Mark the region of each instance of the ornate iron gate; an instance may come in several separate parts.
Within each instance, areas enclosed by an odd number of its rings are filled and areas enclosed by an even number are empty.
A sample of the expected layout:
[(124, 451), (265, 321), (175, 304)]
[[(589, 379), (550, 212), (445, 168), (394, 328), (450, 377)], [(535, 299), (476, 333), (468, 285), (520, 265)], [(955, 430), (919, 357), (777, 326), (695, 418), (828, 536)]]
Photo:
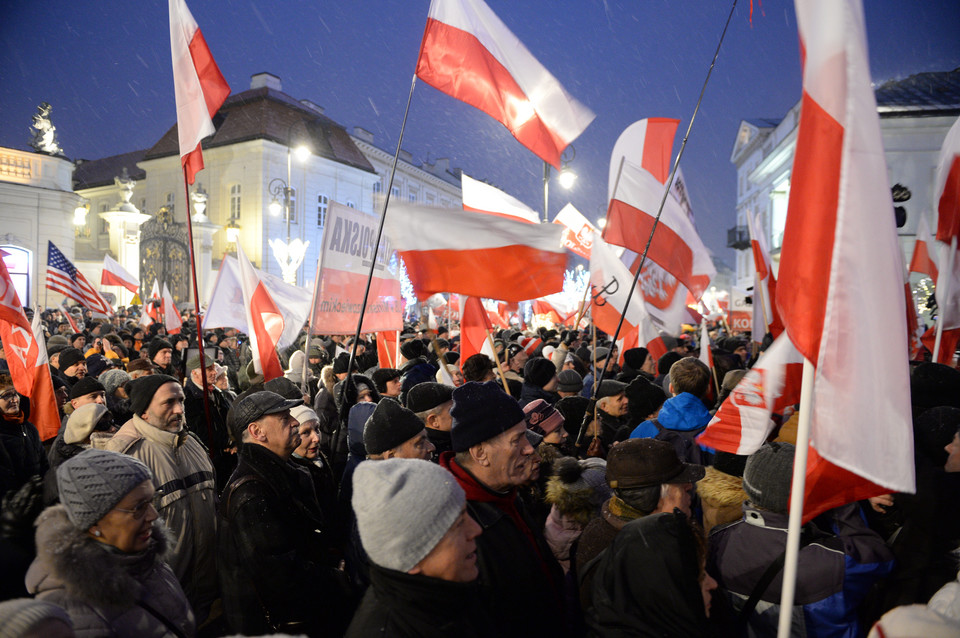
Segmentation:
[(156, 215), (141, 226), (141, 235), (139, 248), (140, 260), (140, 278), (147, 291), (155, 278), (162, 287), (165, 282), (175, 302), (180, 303), (189, 299), (189, 269), (186, 224), (181, 222), (175, 222), (172, 210), (164, 205)]

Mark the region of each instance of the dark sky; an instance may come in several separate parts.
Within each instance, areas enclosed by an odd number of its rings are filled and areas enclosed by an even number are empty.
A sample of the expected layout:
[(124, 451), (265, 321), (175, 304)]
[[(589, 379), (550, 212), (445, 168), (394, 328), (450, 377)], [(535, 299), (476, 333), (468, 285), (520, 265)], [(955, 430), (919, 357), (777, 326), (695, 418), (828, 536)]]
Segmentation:
[[(175, 121), (166, 1), (48, 0), (41, 2), (7, 2), (0, 23), (0, 145), (27, 150), (31, 117), (41, 100), (51, 103), (60, 143), (68, 157), (92, 159), (151, 146)], [(731, 3), (708, 0), (487, 0), (494, 11), (569, 92), (598, 115), (577, 141), (574, 168), (581, 177), (574, 191), (551, 187), (550, 218), (569, 200), (592, 220), (605, 213), (609, 156), (618, 134), (636, 119), (659, 116), (681, 119), (673, 154), (678, 152)], [(250, 75), (265, 70), (281, 77), (285, 93), (325, 106), (327, 114), (350, 130), (357, 124), (375, 133), (378, 146), (394, 149), (429, 5), (428, 0), (287, 0), (271, 2), (244, 0), (187, 0), (233, 92), (247, 89)], [(699, 230), (707, 246), (729, 262), (725, 230), (735, 224), (735, 170), (729, 159), (740, 119), (781, 117), (799, 98), (801, 88), (794, 3), (775, 0), (755, 1), (752, 27), (748, 21), (749, 0), (740, 0), (681, 162)], [(472, 176), (493, 183), (538, 210), (542, 208), (542, 163), (488, 116), (418, 82), (402, 146), (422, 161), (446, 156)], [(877, 83), (919, 72), (948, 70), (960, 67), (960, 1), (864, 0), (873, 80)]]

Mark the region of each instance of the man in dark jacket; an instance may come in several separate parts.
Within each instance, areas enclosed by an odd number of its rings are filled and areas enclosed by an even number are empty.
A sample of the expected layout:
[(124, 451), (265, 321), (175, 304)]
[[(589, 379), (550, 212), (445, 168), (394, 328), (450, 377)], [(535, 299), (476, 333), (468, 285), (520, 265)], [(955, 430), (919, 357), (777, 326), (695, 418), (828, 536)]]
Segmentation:
[(457, 637), (462, 638), (496, 635), (478, 596), (476, 540), (482, 529), (467, 513), (464, 492), (445, 469), (421, 460), (395, 458), (361, 463), (355, 472), (356, 486), (352, 501), (361, 540), (369, 556), (371, 583), (347, 633), (348, 637), (364, 638), (371, 636)]
[(531, 479), (529, 458), (536, 453), (527, 438), (524, 414), (515, 400), (505, 394), (495, 382), (469, 382), (453, 391), (452, 451), (441, 454), (440, 465), (450, 470), (467, 495), (467, 510), (484, 531), (477, 542), (481, 595), (488, 612), (499, 625), (494, 635), (527, 638), (534, 635), (565, 636), (568, 632), (562, 602), (562, 572), (537, 525), (532, 523), (517, 495), (517, 487)]
[[(206, 359), (207, 367), (205, 371), (200, 370), (200, 354), (193, 354), (186, 363), (188, 377), (184, 387), (184, 408), (187, 428), (208, 446), (217, 478), (217, 490), (219, 494), (236, 465), (236, 456), (230, 452), (232, 446), (227, 428), (227, 415), (230, 408), (230, 402), (221, 390), (214, 385), (216, 374), (215, 362), (210, 355), (214, 351), (210, 349)], [(202, 376), (205, 372), (209, 390), (210, 424), (208, 428), (203, 400)]]
[(523, 370), (523, 382), (519, 402), (522, 408), (534, 400), (541, 399), (552, 405), (560, 398), (556, 391), (558, 386), (557, 369), (551, 361), (543, 357), (536, 357), (528, 359)]
[(433, 382), (426, 382), (418, 385), (411, 389), (407, 397), (407, 407), (415, 413), (424, 422), (428, 438), (435, 448), (431, 460), (437, 463), (441, 454), (452, 449), (451, 435), (452, 421), (450, 413), (453, 403), (452, 395), (454, 388), (450, 386)]
[(346, 590), (342, 573), (337, 567), (332, 549), (330, 512), (324, 512), (317, 501), (309, 473), (290, 462), (291, 455), (300, 444), (299, 425), (289, 409), (302, 404), (302, 400), (289, 400), (269, 391), (259, 391), (238, 400), (234, 406), (230, 425), (235, 439), (242, 442), (238, 464), (220, 500), (221, 530), (218, 550), (224, 613), (232, 631), (249, 635), (279, 632), (313, 635), (340, 635), (354, 610)]

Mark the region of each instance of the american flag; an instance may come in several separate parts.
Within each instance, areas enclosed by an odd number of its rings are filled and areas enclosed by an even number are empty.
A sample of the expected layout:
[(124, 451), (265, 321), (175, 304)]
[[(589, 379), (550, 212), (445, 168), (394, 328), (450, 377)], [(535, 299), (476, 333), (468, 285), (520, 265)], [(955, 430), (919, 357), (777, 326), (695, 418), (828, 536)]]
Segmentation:
[(90, 284), (86, 279), (52, 242), (48, 242), (48, 254), (47, 271), (45, 284), (46, 288), (62, 294), (78, 302), (83, 306), (97, 312), (109, 315), (113, 315), (113, 310), (103, 297)]

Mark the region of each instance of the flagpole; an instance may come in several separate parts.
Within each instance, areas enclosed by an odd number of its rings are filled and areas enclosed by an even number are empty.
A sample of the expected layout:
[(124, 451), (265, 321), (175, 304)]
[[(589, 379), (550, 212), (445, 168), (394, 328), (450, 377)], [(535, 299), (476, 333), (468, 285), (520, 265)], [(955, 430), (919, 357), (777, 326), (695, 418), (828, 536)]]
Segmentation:
[(188, 240), (188, 254), (190, 265), (194, 303), (198, 350), (200, 362), (204, 412), (207, 428), (209, 454), (219, 453), (223, 450), (214, 450), (214, 437), (209, 400), (209, 385), (207, 381), (203, 335), (197, 281), (190, 204), (189, 188), (187, 176), (187, 167), (183, 166), (183, 179), (185, 194), (185, 209), (187, 222)]
[[(695, 108), (663, 192), (662, 198), (648, 238), (626, 299), (613, 339), (615, 344), (622, 328), (629, 305), (636, 287), (653, 238), (659, 223), (665, 203), (671, 189), (694, 122), (697, 116), (708, 83), (717, 59), (723, 41), (736, 7), (737, 0), (733, 0), (731, 8), (705, 79)], [(597, 386), (602, 382), (605, 370), (601, 370)]]
[[(355, 358), (357, 345), (360, 337), (362, 324), (367, 304), (382, 235), (389, 201), (394, 180), (406, 124), (417, 78), (415, 73), (412, 79), (397, 145), (384, 198), (382, 210), (379, 221), (377, 233), (373, 246), (373, 251), (358, 320), (348, 364), (348, 371), (351, 371)], [(352, 371), (347, 377), (352, 379)]]
[(815, 369), (813, 365), (808, 359), (804, 358), (797, 436), (791, 490), (787, 541), (780, 604), (780, 612), (777, 638), (790, 638), (796, 583), (800, 538), (802, 530), (802, 522), (810, 427), (812, 416), (813, 386)]
[(505, 392), (508, 396), (512, 396), (510, 392), (508, 383), (501, 365), (500, 359), (489, 331), (485, 330), (485, 334), (494, 356), (494, 360), (498, 371), (500, 375), (503, 387)]
[[(947, 265), (946, 272), (947, 276), (937, 278), (944, 280), (943, 291), (942, 296), (940, 290), (936, 290), (936, 295), (938, 302), (938, 309), (937, 326), (933, 358), (933, 362), (938, 363), (943, 329), (943, 304), (949, 299), (950, 287), (957, 247), (957, 237), (955, 234), (951, 239), (950, 251), (947, 256)], [(950, 353), (952, 358), (953, 353)]]
[(310, 342), (312, 338), (314, 323), (314, 305), (316, 301), (317, 291), (320, 284), (320, 259), (318, 259), (315, 275), (315, 281), (311, 298), (310, 308), (311, 308), (306, 338), (304, 346), (304, 359), (302, 369), (302, 378), (301, 389), (306, 393), (308, 389), (309, 385), (307, 381), (307, 372), (309, 353)]

